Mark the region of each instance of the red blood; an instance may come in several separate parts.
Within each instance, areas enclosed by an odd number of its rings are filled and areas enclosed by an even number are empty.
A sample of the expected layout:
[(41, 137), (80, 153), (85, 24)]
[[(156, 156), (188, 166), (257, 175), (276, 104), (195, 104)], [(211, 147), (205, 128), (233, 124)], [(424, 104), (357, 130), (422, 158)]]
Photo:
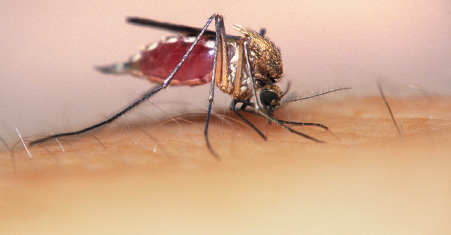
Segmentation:
[[(143, 75), (149, 77), (149, 79), (160, 82), (167, 78), (179, 62), (188, 49), (192, 44), (192, 42), (186, 42), (184, 37), (177, 37), (175, 41), (168, 42), (166, 41), (160, 41), (155, 48), (142, 52), (140, 62), (140, 68)], [(214, 53), (214, 49), (206, 46), (207, 39), (202, 39), (197, 44), (191, 53), (180, 68), (170, 84), (179, 85), (200, 85), (211, 81), (211, 74), (213, 69)]]

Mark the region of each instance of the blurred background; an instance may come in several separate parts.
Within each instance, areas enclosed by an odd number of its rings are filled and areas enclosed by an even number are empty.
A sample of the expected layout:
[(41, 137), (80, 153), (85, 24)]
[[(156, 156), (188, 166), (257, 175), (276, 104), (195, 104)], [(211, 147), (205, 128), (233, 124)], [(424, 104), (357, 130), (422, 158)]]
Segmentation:
[[(0, 130), (0, 136), (9, 143), (19, 140), (15, 128), (21, 131), (22, 136), (42, 135), (78, 129), (102, 120), (123, 108), (153, 86), (147, 81), (128, 76), (109, 76), (100, 74), (93, 69), (95, 65), (102, 65), (125, 60), (139, 51), (140, 46), (154, 42), (171, 33), (163, 31), (125, 24), (125, 16), (136, 16), (199, 27), (203, 26), (210, 15), (216, 12), (224, 15), (227, 34), (238, 34), (232, 28), (234, 23), (255, 29), (266, 28), (268, 37), (281, 49), (284, 62), (285, 82), (289, 80), (293, 83), (292, 90), (301, 95), (350, 85), (353, 89), (347, 95), (377, 95), (376, 80), (381, 79), (388, 95), (451, 95), (451, 5), (449, 1), (278, 1), (206, 1), (84, 1), (5, 1), (0, 3)], [(178, 87), (165, 90), (152, 99), (153, 104), (172, 114), (206, 109), (209, 85), (194, 88)], [(142, 116), (157, 120), (163, 113), (149, 103), (125, 117), (127, 120)], [(218, 95), (215, 101), (215, 111), (226, 109), (231, 97)]]

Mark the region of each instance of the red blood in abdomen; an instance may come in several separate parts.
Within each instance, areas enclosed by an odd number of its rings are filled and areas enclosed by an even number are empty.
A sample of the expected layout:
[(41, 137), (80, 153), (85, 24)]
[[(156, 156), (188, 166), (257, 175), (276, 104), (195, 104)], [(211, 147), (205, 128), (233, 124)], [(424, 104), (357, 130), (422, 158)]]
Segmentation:
[[(167, 40), (159, 42), (155, 48), (141, 52), (140, 66), (141, 72), (144, 76), (149, 76), (153, 80), (159, 80), (164, 81), (174, 69), (188, 49), (192, 44), (192, 42), (185, 42), (184, 37), (177, 37), (175, 41), (169, 42)], [(203, 84), (211, 81), (211, 73), (213, 68), (214, 54), (214, 49), (205, 46), (206, 38), (199, 41), (172, 80), (172, 84), (183, 84), (194, 85)]]

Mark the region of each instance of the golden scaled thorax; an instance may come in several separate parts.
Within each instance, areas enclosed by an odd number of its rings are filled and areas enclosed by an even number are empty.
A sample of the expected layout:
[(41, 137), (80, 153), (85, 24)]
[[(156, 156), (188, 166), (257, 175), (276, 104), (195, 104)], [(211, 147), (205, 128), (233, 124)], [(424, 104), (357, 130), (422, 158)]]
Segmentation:
[(265, 84), (271, 84), (280, 81), (283, 75), (283, 67), (280, 52), (278, 48), (268, 39), (256, 32), (250, 29), (237, 25), (235, 25), (235, 28), (246, 36), (249, 40), (249, 58), (253, 75), (257, 81), (259, 81)]

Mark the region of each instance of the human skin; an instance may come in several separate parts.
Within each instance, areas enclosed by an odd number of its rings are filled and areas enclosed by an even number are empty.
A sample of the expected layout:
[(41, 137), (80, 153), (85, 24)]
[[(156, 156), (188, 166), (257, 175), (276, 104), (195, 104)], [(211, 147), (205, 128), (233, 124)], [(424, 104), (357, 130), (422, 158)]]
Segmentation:
[(283, 107), (277, 114), (282, 118), (303, 121), (318, 121), (328, 126), (331, 132), (313, 128), (295, 128), (327, 142), (320, 144), (294, 135), (275, 125), (266, 126), (263, 120), (249, 116), (268, 136), (268, 141), (264, 141), (251, 129), (236, 120), (233, 113), (227, 112), (229, 123), (214, 118), (209, 132), (212, 145), (222, 160), (216, 160), (206, 148), (203, 136), (204, 115), (188, 115), (178, 120), (160, 124), (132, 123), (129, 131), (114, 127), (84, 135), (79, 138), (63, 138), (59, 140), (65, 151), (54, 141), (30, 148), (31, 159), (20, 145), (15, 147), (13, 156), (7, 151), (1, 153), (1, 193), (2, 211), (0, 230), (10, 233), (57, 233), (65, 230), (71, 233), (211, 233), (219, 234), (242, 233), (272, 234), (277, 233), (418, 233), (443, 234), (449, 231), (451, 180), (451, 160), (449, 156), (449, 142), (451, 138), (450, 99), (437, 97), (387, 98), (402, 132), (399, 136), (380, 97), (362, 97), (357, 99), (323, 100)]

